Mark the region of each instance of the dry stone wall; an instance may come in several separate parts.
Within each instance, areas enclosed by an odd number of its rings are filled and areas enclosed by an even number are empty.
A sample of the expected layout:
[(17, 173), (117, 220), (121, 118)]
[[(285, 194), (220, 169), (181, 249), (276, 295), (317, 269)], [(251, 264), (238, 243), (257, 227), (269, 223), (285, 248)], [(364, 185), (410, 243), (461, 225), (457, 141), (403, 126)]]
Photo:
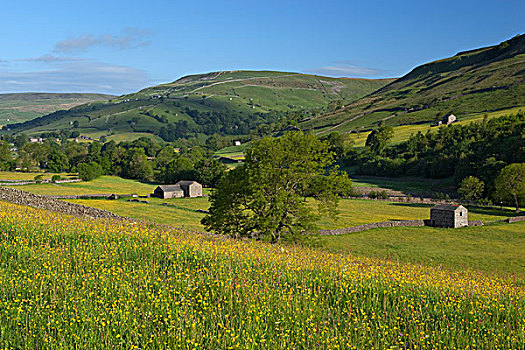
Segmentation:
[(420, 227), (428, 225), (428, 220), (403, 220), (401, 221), (391, 221), (375, 223), (366, 224), (352, 227), (330, 230), (321, 230), (318, 232), (322, 235), (338, 235), (357, 232), (363, 231), (375, 228), (394, 227)]
[(107, 211), (86, 206), (62, 201), (44, 196), (38, 195), (12, 188), (0, 187), (0, 200), (16, 204), (30, 206), (36, 208), (64, 213), (70, 215), (95, 218), (110, 219), (130, 219), (128, 218), (122, 217)]
[(506, 220), (508, 223), (513, 223), (523, 221), (525, 221), (525, 215), (522, 216), (510, 217)]

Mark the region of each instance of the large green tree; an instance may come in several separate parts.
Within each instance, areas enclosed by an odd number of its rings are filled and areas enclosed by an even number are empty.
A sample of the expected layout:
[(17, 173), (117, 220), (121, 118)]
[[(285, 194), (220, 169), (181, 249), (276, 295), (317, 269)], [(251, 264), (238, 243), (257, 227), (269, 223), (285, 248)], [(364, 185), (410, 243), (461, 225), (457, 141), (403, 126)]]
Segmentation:
[(506, 199), (511, 198), (516, 206), (516, 211), (519, 212), (519, 203), (525, 196), (525, 163), (515, 163), (509, 165), (502, 169), (495, 181), (495, 185), (498, 197), (502, 199)]
[(141, 180), (144, 181), (148, 181), (152, 179), (153, 175), (153, 171), (152, 167), (150, 163), (147, 159), (144, 149), (138, 148), (130, 148), (126, 153), (125, 157), (123, 161), (122, 170), (123, 175), (128, 178)]
[(4, 170), (8, 170), (11, 166), (13, 162), (12, 156), (10, 151), (9, 146), (6, 141), (0, 141), (0, 169)]
[(377, 154), (382, 154), (386, 147), (389, 141), (393, 138), (394, 132), (392, 127), (388, 126), (382, 126), (374, 130), (369, 134), (365, 143), (365, 146), (369, 147), (371, 150)]
[(479, 180), (477, 177), (469, 176), (462, 180), (458, 189), (458, 193), (462, 196), (462, 198), (469, 202), (475, 201), (481, 198), (483, 194), (484, 188), (484, 182)]
[[(334, 160), (334, 154), (330, 152), (328, 143), (320, 141), (313, 135), (296, 132), (289, 132), (278, 138), (267, 137), (258, 141), (246, 154), (245, 163), (225, 175), (210, 198), (211, 203), (210, 212), (203, 220), (203, 224), (211, 231), (236, 237), (245, 236), (257, 237), (262, 236), (269, 236), (272, 242), (277, 242), (285, 234), (293, 236), (316, 229), (316, 222), (320, 214), (334, 216), (337, 212), (338, 196), (348, 194), (352, 183), (346, 174), (341, 174), (337, 168), (332, 167)], [(317, 208), (311, 205), (310, 197), (317, 201)]]

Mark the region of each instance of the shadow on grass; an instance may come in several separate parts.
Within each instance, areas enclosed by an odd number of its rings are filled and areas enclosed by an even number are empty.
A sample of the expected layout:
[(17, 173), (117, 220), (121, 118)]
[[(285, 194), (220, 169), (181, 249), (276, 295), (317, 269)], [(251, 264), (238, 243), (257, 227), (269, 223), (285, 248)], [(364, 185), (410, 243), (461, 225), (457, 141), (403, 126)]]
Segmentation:
[(396, 206), (410, 207), (417, 208), (430, 208), (434, 206), (433, 204), (421, 203), (408, 203), (398, 202), (394, 202), (390, 204)]
[[(468, 211), (472, 213), (479, 214), (489, 215), (503, 217), (510, 217), (519, 216), (520, 214), (512, 210), (506, 209), (502, 209), (495, 207), (494, 208), (480, 207), (465, 205), (467, 207)], [(413, 207), (426, 208), (430, 208), (434, 206), (434, 204), (418, 203), (407, 203), (396, 202), (390, 204), (396, 206)]]

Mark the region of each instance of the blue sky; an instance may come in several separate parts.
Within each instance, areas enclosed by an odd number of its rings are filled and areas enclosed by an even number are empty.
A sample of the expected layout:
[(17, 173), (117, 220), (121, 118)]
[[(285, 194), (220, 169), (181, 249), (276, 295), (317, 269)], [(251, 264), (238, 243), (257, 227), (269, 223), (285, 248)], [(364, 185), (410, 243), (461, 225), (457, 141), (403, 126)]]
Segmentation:
[(37, 91), (42, 92), (96, 92), (118, 94), (128, 93), (155, 84), (173, 81), (188, 74), (241, 69), (290, 71), (335, 76), (378, 78), (401, 76), (422, 63), (453, 55), (459, 51), (495, 44), (525, 32), (525, 0), (462, 0), (422, 1), (402, 0), (380, 1), (309, 1), (281, 0), (253, 1), (249, 0), (197, 1), (160, 0), (138, 1), (70, 1), (55, 0), (51, 1), (0, 1), (0, 93)]

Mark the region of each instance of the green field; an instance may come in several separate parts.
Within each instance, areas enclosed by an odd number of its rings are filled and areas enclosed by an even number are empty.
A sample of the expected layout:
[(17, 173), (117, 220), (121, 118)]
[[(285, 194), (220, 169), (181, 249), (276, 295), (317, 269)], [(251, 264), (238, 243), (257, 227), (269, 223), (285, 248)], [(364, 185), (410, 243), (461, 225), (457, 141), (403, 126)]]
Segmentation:
[(470, 227), (458, 229), (447, 229), (427, 227), (409, 227), (381, 228), (338, 236), (326, 236), (319, 239), (319, 244), (330, 251), (390, 259), (394, 261), (421, 263), (427, 265), (438, 266), (442, 265), (448, 268), (457, 269), (471, 268), (477, 270), (494, 273), (515, 274), (517, 279), (525, 286), (525, 222), (509, 224), (502, 223), (481, 227)]
[[(405, 228), (375, 229), (358, 233), (314, 239), (313, 243), (332, 251), (343, 252), (352, 252), (361, 255), (385, 258), (392, 257), (407, 262), (433, 262), (454, 268), (468, 266), (485, 271), (506, 272), (519, 272), (522, 257), (516, 257), (523, 247), (523, 224), (502, 224), (494, 222), (517, 214), (508, 208), (504, 210), (473, 207), (469, 207), (469, 219), (493, 223), (483, 227), (472, 227), (455, 230), (430, 228)], [(136, 219), (142, 222), (159, 224), (194, 231), (204, 232), (204, 228), (200, 222), (209, 206), (208, 197), (200, 198), (179, 198), (169, 199), (147, 198), (148, 203), (127, 201), (127, 199), (111, 200), (94, 199), (72, 200), (68, 201), (110, 211), (119, 215)], [(335, 220), (328, 217), (322, 217), (318, 223), (321, 229), (331, 229), (355, 226), (368, 223), (397, 220), (428, 219), (431, 205), (357, 199), (341, 199), (339, 206), (339, 214)], [(122, 194), (135, 193), (143, 195), (153, 192), (155, 185), (108, 176), (104, 176), (93, 181), (58, 185), (54, 184), (24, 185), (16, 188), (39, 194), (56, 195), (75, 195), (105, 193), (118, 193)], [(210, 192), (205, 188), (205, 195)]]
[[(72, 202), (107, 210), (114, 212), (115, 214), (177, 227), (191, 227), (192, 230), (203, 231), (204, 227), (199, 223), (205, 214), (197, 212), (197, 210), (207, 210), (209, 206), (208, 197), (200, 198), (182, 198), (168, 199), (148, 198), (149, 204), (132, 202), (127, 202), (123, 199), (118, 201), (106, 200), (72, 200)], [(428, 218), (432, 205), (401, 203), (382, 201), (376, 201), (356, 199), (341, 199), (339, 206), (339, 214), (335, 220), (328, 217), (322, 217), (318, 223), (321, 229), (331, 229), (357, 226), (362, 224), (386, 221), (424, 219)], [(497, 221), (516, 214), (510, 210), (489, 209), (472, 207), (469, 212), (469, 220), (481, 220), (485, 222)], [(167, 203), (180, 208), (161, 205), (161, 203)]]
[(451, 193), (455, 192), (456, 186), (454, 180), (449, 178), (445, 179), (432, 179), (412, 177), (401, 177), (397, 178), (351, 175), (352, 179), (352, 183), (354, 187), (361, 187), (383, 189), (388, 189), (406, 194), (410, 194), (414, 196), (428, 196), (437, 193)]
[[(431, 126), (429, 122), (428, 124), (404, 125), (394, 127), (394, 135), (390, 143), (396, 144), (408, 140), (410, 136), (419, 132), (425, 134), (428, 130), (437, 132), (438, 128), (437, 126)], [(456, 115), (459, 121), (456, 124), (464, 125), (473, 122), (481, 122), (485, 115), (490, 119), (513, 114), (523, 111), (525, 107), (515, 107), (494, 112), (484, 113), (477, 113), (469, 115)], [(354, 147), (364, 147), (367, 138), (370, 132), (363, 132), (359, 133), (350, 133), (348, 139), (354, 143)]]
[(244, 159), (244, 155), (246, 150), (250, 147), (251, 147), (251, 144), (243, 144), (239, 146), (232, 146), (221, 149), (215, 152), (215, 155), (221, 157), (221, 156), (230, 158), (235, 159)]
[[(519, 280), (465, 269), (450, 270), (435, 264), (423, 265), (337, 253), (289, 245), (273, 245), (247, 240), (234, 240), (127, 222), (90, 220), (0, 202), (0, 302), (2, 314), (0, 321), (0, 343), (4, 348), (23, 349), (164, 349), (434, 349), (520, 349), (525, 342), (525, 289)], [(507, 265), (511, 271), (524, 261), (517, 244), (511, 252), (500, 243), (513, 241), (500, 232), (482, 237), (474, 233), (460, 243), (467, 244), (476, 239), (488, 245), (501, 244), (494, 250), (496, 255), (505, 250), (507, 260), (518, 260)], [(422, 231), (418, 239), (441, 239), (430, 232)], [(486, 258), (486, 248), (478, 253), (476, 259)], [(485, 264), (498, 260), (491, 257)]]
[(152, 192), (157, 185), (153, 184), (144, 183), (134, 180), (125, 179), (115, 176), (102, 176), (94, 180), (86, 182), (81, 182), (57, 184), (36, 184), (13, 186), (14, 187), (21, 190), (37, 194), (46, 195), (72, 195), (95, 194), (136, 194), (145, 195)]
[[(525, 249), (525, 223), (508, 224), (495, 222), (517, 214), (508, 209), (503, 210), (471, 207), (469, 213), (469, 220), (483, 220), (488, 226), (456, 229), (448, 229), (425, 227), (412, 227), (382, 228), (338, 236), (322, 236), (311, 241), (314, 246), (336, 252), (350, 253), (365, 256), (394, 259), (404, 262), (415, 262), (427, 264), (443, 265), (449, 268), (462, 268), (467, 266), (481, 271), (518, 274), (521, 281), (525, 278), (525, 257), (522, 253)], [(116, 200), (67, 200), (71, 202), (111, 211), (119, 215), (133, 218), (143, 222), (166, 225), (187, 230), (203, 232), (205, 228), (199, 223), (205, 214), (197, 211), (209, 209), (208, 198), (192, 198), (166, 199), (148, 198), (149, 204)], [(428, 219), (431, 205), (401, 203), (353, 199), (340, 200), (339, 214), (336, 220), (324, 217), (318, 223), (322, 229), (331, 229), (355, 226), (368, 223), (397, 220)], [(161, 205), (167, 202), (170, 206)]]
[(73, 107), (95, 101), (107, 100), (115, 96), (110, 95), (96, 94), (68, 93), (63, 94), (57, 93), (15, 93), (13, 94), (0, 94), (0, 125), (12, 124), (27, 121), (53, 112), (59, 110), (69, 109)]
[[(118, 215), (135, 219), (144, 222), (170, 226), (187, 230), (203, 232), (204, 228), (199, 222), (205, 215), (196, 211), (199, 209), (206, 210), (209, 206), (207, 198), (187, 199), (175, 199), (163, 200), (155, 198), (142, 199), (147, 200), (149, 204), (138, 202), (129, 202), (125, 199), (119, 200), (101, 200), (97, 199), (79, 200), (66, 200), (69, 202), (80, 204), (110, 211)], [(161, 205), (161, 203), (169, 203), (170, 206)]]
[(13, 181), (20, 180), (18, 181), (27, 180), (34, 180), (35, 176), (43, 175), (43, 179), (50, 180), (53, 175), (59, 175), (63, 179), (77, 178), (77, 174), (71, 174), (63, 173), (57, 174), (53, 173), (33, 172), (18, 172), (0, 171), (0, 181)]
[(388, 79), (378, 80), (339, 78), (333, 78), (295, 73), (263, 71), (234, 71), (230, 72), (219, 72), (185, 77), (168, 84), (159, 85), (113, 99), (108, 102), (96, 102), (76, 107), (62, 115), (49, 116), (37, 122), (31, 122), (11, 127), (13, 131), (35, 134), (72, 128), (70, 122), (78, 121), (78, 128), (74, 129), (82, 134), (97, 137), (103, 134), (114, 133), (113, 139), (122, 140), (118, 135), (124, 134), (131, 138), (135, 138), (134, 134), (156, 134), (163, 127), (185, 120), (190, 128), (199, 128), (191, 111), (196, 111), (202, 115), (217, 113), (246, 120), (252, 125), (266, 121), (264, 114), (271, 112), (276, 113), (285, 113), (307, 109), (324, 109), (331, 100), (353, 101), (374, 91), (392, 81)]

